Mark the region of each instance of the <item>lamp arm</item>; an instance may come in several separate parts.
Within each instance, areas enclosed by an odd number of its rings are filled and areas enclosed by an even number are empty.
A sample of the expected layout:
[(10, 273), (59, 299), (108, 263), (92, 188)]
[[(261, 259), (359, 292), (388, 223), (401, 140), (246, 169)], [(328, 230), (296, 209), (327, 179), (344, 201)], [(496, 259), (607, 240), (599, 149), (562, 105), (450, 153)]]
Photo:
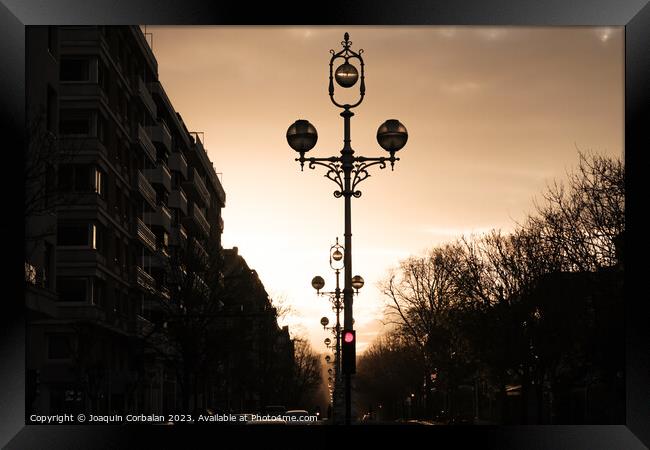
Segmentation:
[(367, 169), (375, 165), (379, 165), (381, 169), (385, 169), (387, 162), (391, 162), (391, 168), (394, 168), (394, 162), (400, 160), (392, 155), (389, 157), (367, 157), (359, 156), (354, 158), (354, 160), (352, 172), (353, 176), (351, 188), (352, 194), (355, 198), (360, 198), (362, 194), (360, 190), (356, 190), (356, 186), (361, 182), (371, 176)]
[(305, 158), (303, 156), (295, 159), (303, 165), (307, 161), (309, 169), (314, 169), (318, 166), (326, 167), (327, 171), (324, 176), (338, 185), (339, 190), (334, 191), (333, 195), (337, 198), (340, 198), (343, 194), (344, 187), (342, 163), (340, 157), (328, 157), (324, 158), (314, 157)]

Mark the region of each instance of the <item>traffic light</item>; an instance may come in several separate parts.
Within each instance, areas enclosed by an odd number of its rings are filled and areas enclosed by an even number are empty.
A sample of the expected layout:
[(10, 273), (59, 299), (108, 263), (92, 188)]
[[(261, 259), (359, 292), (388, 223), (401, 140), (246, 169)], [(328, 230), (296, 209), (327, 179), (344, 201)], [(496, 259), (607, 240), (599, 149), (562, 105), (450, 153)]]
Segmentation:
[(343, 374), (352, 374), (356, 373), (356, 332), (353, 330), (343, 330), (342, 339), (342, 368)]

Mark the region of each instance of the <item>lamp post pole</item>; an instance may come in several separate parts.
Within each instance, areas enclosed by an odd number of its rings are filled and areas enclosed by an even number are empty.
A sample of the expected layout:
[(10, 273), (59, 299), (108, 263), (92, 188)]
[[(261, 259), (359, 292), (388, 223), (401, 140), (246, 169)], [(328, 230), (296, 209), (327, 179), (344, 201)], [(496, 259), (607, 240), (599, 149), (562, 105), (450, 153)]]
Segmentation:
[[(325, 340), (326, 347), (335, 349), (334, 372), (334, 409), (333, 407), (335, 422), (337, 424), (340, 417), (344, 417), (340, 410), (342, 389), (342, 376), (341, 340), (342, 338), (340, 318), (340, 313), (343, 308), (341, 298), (340, 277), (341, 271), (344, 267), (344, 258), (345, 248), (341, 246), (336, 237), (336, 242), (330, 249), (330, 267), (334, 270), (336, 283), (334, 291), (321, 291), (325, 285), (324, 279), (320, 276), (315, 276), (311, 283), (313, 288), (316, 289), (318, 295), (328, 296), (332, 302), (333, 310), (336, 315), (336, 324), (332, 328), (336, 341), (332, 346), (329, 338)], [(358, 295), (358, 290), (362, 288), (365, 282), (361, 276), (351, 277), (351, 286)], [(324, 322), (329, 319), (323, 318), (320, 324), (327, 328)]]
[[(355, 115), (351, 110), (361, 104), (365, 95), (364, 64), (362, 56), (363, 50), (356, 52), (350, 48), (352, 43), (349, 39), (349, 34), (345, 32), (341, 51), (329, 50), (332, 56), (329, 65), (329, 96), (333, 104), (343, 110), (340, 114), (344, 122), (344, 144), (339, 156), (325, 157), (305, 157), (305, 153), (312, 149), (317, 141), (317, 132), (314, 126), (306, 120), (298, 120), (291, 125), (287, 131), (287, 140), (290, 146), (301, 155), (295, 160), (300, 162), (302, 171), (306, 161), (310, 169), (314, 169), (317, 165), (327, 168), (325, 176), (336, 183), (340, 190), (333, 191), (336, 198), (344, 197), (344, 240), (344, 287), (343, 292), (344, 330), (353, 330), (352, 248), (351, 215), (351, 197), (359, 198), (362, 194), (356, 188), (359, 183), (370, 176), (368, 168), (377, 164), (383, 170), (389, 161), (393, 170), (396, 160), (395, 153), (406, 145), (408, 137), (407, 129), (396, 119), (386, 120), (377, 130), (377, 140), (381, 147), (389, 153), (390, 157), (371, 157), (355, 156), (351, 144), (351, 118)], [(341, 87), (346, 89), (355, 86), (359, 80), (359, 97), (355, 104), (340, 104), (335, 98), (334, 80)], [(351, 376), (355, 371), (355, 367), (344, 369), (345, 387), (345, 424), (351, 424)], [(342, 59), (343, 63), (334, 70), (333, 66), (336, 59)], [(359, 64), (360, 70), (350, 62)]]

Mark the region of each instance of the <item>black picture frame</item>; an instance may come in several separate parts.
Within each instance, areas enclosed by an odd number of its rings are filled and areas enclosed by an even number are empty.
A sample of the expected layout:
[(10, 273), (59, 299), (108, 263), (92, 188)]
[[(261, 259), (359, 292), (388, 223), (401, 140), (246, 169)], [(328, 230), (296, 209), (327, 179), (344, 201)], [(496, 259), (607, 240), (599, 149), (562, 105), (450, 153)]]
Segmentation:
[[(642, 253), (648, 245), (639, 235), (642, 225), (642, 171), (648, 166), (645, 155), (650, 143), (650, 6), (646, 0), (496, 0), (474, 1), (414, 0), (407, 2), (361, 0), (352, 2), (333, 1), (319, 6), (302, 3), (265, 3), (153, 0), (0, 0), (0, 106), (4, 173), (2, 177), (4, 202), (8, 207), (0, 224), (5, 240), (4, 251), (10, 246), (9, 270), (3, 271), (0, 358), (0, 443), (7, 448), (104, 448), (141, 447), (162, 438), (170, 446), (170, 427), (180, 439), (206, 434), (203, 438), (214, 439), (224, 428), (197, 427), (62, 426), (24, 425), (25, 402), (23, 268), (22, 248), (23, 224), (11, 217), (21, 217), (22, 200), (20, 187), (25, 110), (25, 25), (117, 24), (238, 25), (278, 24), (341, 25), (454, 25), (625, 26), (625, 137), (627, 242), (625, 258), (626, 356), (626, 424), (606, 426), (518, 426), (457, 428), (441, 427), (425, 431), (431, 446), (444, 442), (461, 448), (469, 443), (498, 448), (553, 448), (628, 449), (645, 448), (650, 445), (650, 363), (647, 295), (642, 288)], [(396, 429), (358, 427), (359, 434), (376, 437), (396, 433)], [(308, 443), (325, 428), (298, 432)], [(286, 441), (293, 430), (283, 430), (277, 437)], [(423, 430), (413, 428), (405, 433), (425, 434)]]

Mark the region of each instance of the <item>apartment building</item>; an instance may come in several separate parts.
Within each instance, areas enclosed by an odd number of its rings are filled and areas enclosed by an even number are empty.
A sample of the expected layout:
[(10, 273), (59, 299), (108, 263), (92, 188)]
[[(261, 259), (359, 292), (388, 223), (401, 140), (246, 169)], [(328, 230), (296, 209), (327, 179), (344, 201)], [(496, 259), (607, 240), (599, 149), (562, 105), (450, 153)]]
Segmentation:
[(228, 293), (224, 298), (224, 311), (217, 324), (222, 338), (228, 342), (227, 352), (223, 360), (224, 379), (229, 381), (214, 403), (222, 410), (239, 412), (262, 411), (266, 405), (288, 404), (294, 370), (294, 341), (290, 338), (288, 326), (278, 326), (278, 311), (274, 306), (256, 271), (250, 268), (238, 248), (223, 249), (225, 283), (228, 288)]
[(27, 152), (26, 164), (43, 176), (26, 185), (26, 192), (45, 192), (26, 207), (26, 304), (29, 314), (27, 333), (28, 413), (91, 411), (99, 413), (155, 412), (177, 412), (177, 378), (168, 362), (147, 350), (146, 338), (162, 309), (168, 306), (173, 280), (169, 279), (170, 258), (175, 250), (188, 246), (213, 257), (220, 251), (223, 223), (221, 212), (227, 198), (217, 173), (205, 150), (201, 133), (190, 132), (174, 108), (158, 78), (157, 61), (139, 26), (77, 26), (43, 27), (26, 27), (28, 110), (31, 150)]

